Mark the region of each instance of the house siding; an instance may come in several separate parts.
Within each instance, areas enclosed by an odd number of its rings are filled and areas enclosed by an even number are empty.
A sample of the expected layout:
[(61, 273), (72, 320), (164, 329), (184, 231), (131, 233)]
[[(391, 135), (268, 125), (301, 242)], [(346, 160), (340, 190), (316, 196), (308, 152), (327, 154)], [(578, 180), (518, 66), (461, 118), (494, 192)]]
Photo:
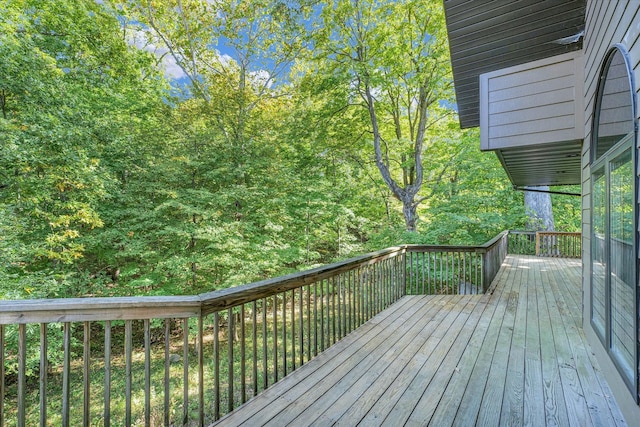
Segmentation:
[(584, 138), (584, 123), (582, 98), (583, 64), (581, 52), (572, 52), (480, 75), (480, 99), (481, 149), (492, 150), (569, 141), (578, 141)]
[(586, 17), (585, 36), (583, 45), (585, 65), (584, 74), (584, 97), (585, 115), (584, 140), (582, 154), (582, 207), (583, 253), (583, 326), (601, 367), (628, 422), (640, 419), (640, 408), (636, 403), (634, 396), (630, 393), (607, 354), (606, 350), (597, 337), (590, 323), (590, 255), (591, 215), (590, 210), (591, 198), (590, 163), (591, 131), (594, 105), (599, 78), (606, 54), (616, 44), (621, 44), (628, 50), (635, 80), (636, 104), (639, 98), (638, 91), (640, 80), (640, 0), (601, 1), (597, 0), (589, 0), (586, 7)]

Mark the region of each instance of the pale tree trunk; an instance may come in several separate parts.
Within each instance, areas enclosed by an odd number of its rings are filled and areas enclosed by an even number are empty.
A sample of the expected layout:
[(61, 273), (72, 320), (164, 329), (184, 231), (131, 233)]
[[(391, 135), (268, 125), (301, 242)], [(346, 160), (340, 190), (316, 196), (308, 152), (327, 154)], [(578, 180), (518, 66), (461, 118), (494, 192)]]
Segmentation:
[(525, 211), (528, 217), (527, 224), (527, 229), (537, 231), (555, 231), (552, 208), (551, 195), (548, 193), (530, 191), (526, 191), (526, 189), (545, 191), (549, 190), (549, 186), (541, 186), (539, 187), (525, 187), (524, 198)]
[[(413, 232), (417, 231), (417, 224), (418, 220), (417, 207), (425, 198), (416, 199), (417, 194), (421, 188), (423, 179), (422, 151), (426, 126), (426, 110), (428, 103), (423, 95), (419, 98), (418, 119), (418, 127), (413, 148), (414, 163), (408, 175), (405, 170), (404, 179), (404, 187), (400, 186), (391, 176), (389, 158), (383, 151), (381, 145), (382, 138), (378, 123), (376, 108), (370, 86), (366, 82), (363, 98), (366, 102), (370, 117), (372, 128), (376, 164), (383, 179), (394, 196), (402, 202), (404, 219), (407, 231)], [(398, 135), (401, 135), (398, 128)]]
[(402, 200), (403, 206), (403, 214), (405, 221), (406, 230), (412, 232), (417, 231), (417, 223), (418, 219), (417, 208), (417, 204), (413, 201), (413, 197)]

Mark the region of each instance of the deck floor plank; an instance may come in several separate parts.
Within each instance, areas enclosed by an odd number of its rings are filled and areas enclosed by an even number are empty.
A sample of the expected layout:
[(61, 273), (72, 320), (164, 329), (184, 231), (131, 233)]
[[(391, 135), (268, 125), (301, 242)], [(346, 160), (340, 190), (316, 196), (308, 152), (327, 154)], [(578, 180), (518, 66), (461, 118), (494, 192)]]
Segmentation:
[[(332, 369), (339, 365), (376, 337), (385, 326), (385, 320), (392, 321), (394, 317), (399, 317), (405, 312), (409, 316), (411, 307), (420, 302), (418, 298), (413, 300), (405, 298), (395, 304), (358, 328), (357, 333), (352, 333), (332, 347), (330, 351), (325, 351), (304, 365), (304, 369), (299, 368), (283, 380), (277, 383), (252, 399), (240, 409), (233, 412), (224, 417), (225, 424), (234, 425), (239, 425), (245, 422), (253, 422), (264, 418), (266, 409), (274, 408), (279, 405), (281, 400), (289, 401), (297, 395), (301, 395), (315, 384), (314, 380), (320, 381), (328, 375)], [(434, 297), (422, 297), (426, 299)]]
[(470, 425), (538, 425), (555, 426), (626, 425), (581, 330), (581, 264), (575, 260), (509, 255), (487, 295), (406, 296), (297, 370), (218, 422), (219, 425), (275, 425), (279, 426), (332, 425), (392, 426), (403, 425), (465, 426)]
[[(485, 389), (496, 348), (500, 331), (514, 282), (515, 269), (503, 270), (496, 278), (490, 291), (492, 295), (491, 299), (496, 307), (490, 322), (489, 328), (484, 340), (466, 388), (460, 402), (453, 424), (463, 426), (473, 425), (476, 421), (481, 406), (483, 393)], [(446, 418), (441, 421), (446, 425)]]
[[(501, 308), (505, 307), (503, 296), (504, 290), (509, 288), (504, 283), (500, 286), (501, 281), (509, 277), (505, 273), (504, 278), (499, 278), (493, 288), (488, 291), (492, 293), (499, 292), (492, 298), (487, 298), (486, 302), (487, 306), (468, 344), (465, 348), (464, 352), (430, 421), (434, 425), (445, 425), (455, 418), (460, 425), (468, 425), (474, 423), (477, 413), (477, 407), (470, 411), (462, 409), (464, 403), (479, 401), (475, 398), (465, 399), (469, 390), (471, 397), (476, 393), (482, 393), (486, 380), (486, 375), (480, 376), (484, 378), (481, 390), (470, 382), (475, 372), (482, 371), (486, 372), (487, 363), (479, 358), (484, 354), (489, 355), (493, 352), (483, 353), (482, 349), (485, 345), (492, 346), (494, 350), (497, 334), (491, 334), (495, 328), (491, 327), (494, 321), (500, 321), (504, 312)], [(456, 417), (466, 411), (470, 412), (474, 411), (472, 416), (466, 420)]]
[[(616, 425), (622, 426), (626, 425), (620, 409), (614, 399), (610, 388), (598, 366), (595, 355), (590, 349), (585, 340), (583, 340), (586, 347), (586, 351), (590, 364), (594, 369), (594, 374), (597, 380), (599, 387), (595, 392), (596, 396), (600, 397), (606, 402), (612, 417)], [(561, 280), (571, 283), (581, 281), (581, 270), (577, 268), (566, 269), (561, 265), (556, 266), (560, 274)], [(570, 292), (579, 307), (582, 305), (582, 294), (577, 292)], [(582, 325), (582, 319), (579, 312), (573, 316), (579, 329)]]
[(351, 425), (365, 417), (371, 408), (375, 407), (379, 408), (378, 401), (383, 398), (391, 402), (393, 394), (405, 389), (403, 384), (399, 383), (403, 377), (403, 372), (415, 372), (416, 364), (425, 360), (425, 356), (431, 353), (439, 340), (433, 335), (436, 330), (446, 326), (443, 322), (449, 312), (442, 309), (445, 303), (445, 298), (450, 299), (452, 297), (443, 297), (439, 304), (434, 304), (437, 311), (424, 325), (416, 324), (420, 329), (418, 333), (405, 348), (398, 358), (386, 366), (383, 365), (383, 371), (377, 378), (373, 378), (367, 382), (367, 388), (358, 394), (356, 389), (352, 389), (340, 398), (339, 402), (314, 422), (319, 425), (340, 424)]
[(514, 269), (514, 274), (512, 279), (513, 285), (512, 289), (507, 296), (505, 311), (500, 327), (497, 345), (491, 363), (488, 378), (481, 399), (480, 409), (477, 420), (477, 425), (495, 426), (499, 424), (500, 420), (503, 399), (505, 392), (507, 369), (509, 359), (516, 312), (519, 298), (519, 291), (522, 279), (522, 272), (515, 264)]
[[(405, 425), (422, 426), (429, 423), (439, 405), (443, 400), (446, 394), (446, 388), (455, 385), (450, 383), (454, 376), (459, 375), (461, 359), (465, 349), (471, 344), (470, 341), (476, 331), (480, 337), (481, 333), (477, 326), (487, 305), (487, 299), (483, 298), (477, 301), (477, 303), (468, 317), (465, 323), (457, 332), (455, 340), (440, 364), (436, 369), (435, 376), (427, 388), (423, 391), (421, 396)], [(463, 390), (458, 391), (461, 395)]]
[[(342, 413), (354, 407), (361, 408), (371, 407), (375, 402), (379, 390), (386, 387), (392, 382), (399, 367), (406, 365), (416, 354), (425, 338), (436, 329), (436, 324), (448, 310), (442, 310), (450, 298), (441, 298), (442, 306), (436, 302), (426, 306), (411, 319), (412, 324), (406, 333), (402, 334), (394, 345), (388, 348), (372, 366), (365, 370), (359, 365), (353, 366), (350, 372), (346, 375), (320, 398), (313, 402), (293, 420), (293, 425), (304, 421), (313, 425), (329, 425), (335, 423)], [(458, 297), (458, 304), (464, 300)]]
[[(386, 349), (393, 353), (397, 353), (401, 341), (409, 329), (401, 326), (405, 326), (413, 322), (414, 318), (420, 316), (420, 310), (427, 308), (429, 304), (416, 304), (416, 310), (411, 310), (408, 315), (403, 314), (401, 323), (395, 322), (391, 324), (372, 339), (352, 356), (359, 362), (351, 364), (349, 360), (344, 360), (330, 371), (325, 371), (326, 375), (312, 387), (289, 402), (285, 409), (278, 412), (273, 407), (269, 413), (276, 412), (273, 416), (265, 425), (281, 426), (291, 423), (296, 426), (300, 422), (308, 425), (325, 410), (331, 407), (336, 400), (352, 385), (356, 383), (364, 374), (374, 369), (382, 356), (380, 349)], [(461, 297), (456, 297), (456, 303), (462, 301)]]
[[(545, 400), (543, 382), (542, 366), (541, 343), (541, 335), (548, 333), (540, 329), (540, 321), (538, 311), (538, 295), (536, 291), (539, 288), (538, 281), (535, 277), (534, 280), (523, 283), (523, 287), (526, 287), (527, 297), (526, 312), (527, 310), (524, 354), (525, 354), (524, 365), (524, 403), (523, 424), (534, 426), (544, 425), (546, 423), (545, 410)], [(539, 271), (534, 269), (534, 274)]]
[[(402, 366), (401, 370), (385, 390), (371, 388), (369, 392), (377, 395), (375, 406), (371, 407), (362, 406), (359, 401), (355, 404), (337, 421), (337, 425), (343, 425), (347, 426), (357, 424), (366, 425), (380, 423), (394, 407), (422, 367), (438, 357), (433, 352), (440, 346), (443, 336), (453, 332), (451, 327), (456, 317), (463, 307), (462, 305), (456, 310), (447, 312), (441, 310), (437, 319), (430, 323), (435, 327), (428, 330), (429, 337), (423, 343), (412, 359), (406, 364)], [(467, 303), (461, 300), (461, 304)]]
[[(367, 369), (375, 362), (377, 355), (376, 350), (384, 344), (394, 344), (397, 333), (401, 326), (410, 321), (413, 316), (423, 305), (413, 301), (396, 317), (389, 322), (385, 322), (381, 318), (376, 328), (363, 340), (354, 334), (353, 339), (365, 344), (355, 348), (353, 352), (337, 353), (330, 363), (322, 364), (311, 377), (306, 378), (296, 385), (295, 389), (289, 389), (275, 402), (269, 402), (268, 406), (257, 414), (253, 422), (265, 425), (283, 425), (288, 420), (294, 418), (312, 402), (316, 400), (329, 390), (348, 373), (353, 365), (357, 365), (362, 369)], [(276, 383), (273, 388), (278, 387), (280, 383)], [(346, 344), (352, 344), (349, 339)], [(331, 356), (337, 352), (330, 352)], [(430, 299), (422, 297), (421, 300)]]
[[(581, 382), (582, 393), (593, 425), (613, 426), (617, 424), (615, 417), (609, 409), (590, 357), (591, 351), (586, 343), (581, 327), (582, 319), (580, 315), (575, 312), (581, 310), (581, 300), (577, 299), (577, 294), (568, 290), (566, 281), (569, 277), (560, 269), (559, 275), (552, 276), (552, 287), (556, 286), (559, 303), (563, 303), (567, 314), (565, 327), (568, 334), (580, 335), (583, 339), (577, 340), (570, 340), (569, 344), (572, 352), (576, 369)], [(554, 268), (559, 268), (554, 262)]]
[[(434, 380), (440, 370), (442, 364), (463, 327), (465, 327), (466, 322), (473, 309), (478, 298), (466, 299), (474, 304), (467, 304), (448, 330), (427, 360), (420, 368), (417, 373), (400, 398), (395, 404), (387, 416), (383, 420), (381, 417), (374, 420), (368, 419), (363, 420), (362, 425), (374, 425), (380, 422), (385, 423), (404, 424), (411, 416), (414, 410), (418, 409), (419, 405), (422, 401), (423, 394), (429, 389), (434, 390), (441, 388), (437, 381), (442, 379)], [(441, 395), (428, 393), (431, 398), (439, 400)], [(441, 371), (449, 370), (448, 366), (444, 366)], [(427, 415), (423, 409), (421, 412), (425, 417)]]
[(523, 424), (524, 404), (525, 366), (525, 353), (528, 309), (527, 308), (528, 301), (527, 288), (527, 282), (524, 278), (524, 273), (522, 269), (518, 269), (518, 277), (517, 281), (520, 285), (517, 294), (517, 302), (513, 328), (511, 336), (511, 341), (505, 383), (500, 420), (500, 425), (518, 426)]
[(551, 322), (545, 288), (549, 284), (543, 280), (541, 272), (538, 269), (533, 280), (540, 285), (535, 287), (538, 304), (538, 321), (540, 333), (540, 345), (542, 364), (545, 424), (548, 426), (562, 426), (569, 425), (569, 421), (562, 387), (562, 383)]
[[(568, 312), (561, 295), (558, 295), (559, 290), (552, 275), (545, 274), (543, 278), (542, 287), (544, 289), (547, 301), (547, 307), (551, 321), (551, 329), (553, 334), (556, 351), (556, 355), (568, 417), (569, 425), (574, 426), (591, 425), (586, 404), (580, 383), (569, 341), (572, 337), (576, 338), (580, 335), (568, 333), (567, 328), (573, 323), (570, 312)], [(547, 265), (553, 265), (553, 258)]]

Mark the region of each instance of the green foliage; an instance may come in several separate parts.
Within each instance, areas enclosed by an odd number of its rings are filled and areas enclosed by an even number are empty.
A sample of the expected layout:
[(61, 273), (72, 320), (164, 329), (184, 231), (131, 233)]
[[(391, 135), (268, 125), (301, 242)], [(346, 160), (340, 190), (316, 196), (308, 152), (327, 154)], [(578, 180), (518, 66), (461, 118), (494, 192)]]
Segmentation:
[[(377, 13), (364, 16), (365, 37), (354, 45), (342, 23), (353, 22), (353, 3), (340, 1), (316, 14), (307, 2), (259, 1), (250, 3), (233, 1), (123, 2), (10, 0), (0, 4), (0, 204), (0, 299), (90, 296), (192, 294), (266, 278), (401, 243), (480, 244), (505, 228), (522, 228), (525, 220), (521, 193), (513, 191), (495, 156), (479, 152), (477, 131), (461, 131), (451, 109), (449, 69), (441, 31), (442, 17), (434, 13), (425, 30), (414, 18), (441, 6), (427, 2), (371, 3)], [(371, 118), (353, 78), (366, 71), (379, 99), (380, 128), (393, 179), (400, 182), (416, 179), (415, 99), (422, 74), (429, 66), (438, 74), (429, 87), (429, 121), (419, 153), (423, 160), (423, 184), (415, 200), (420, 200), (418, 233), (405, 233), (402, 206), (379, 172), (371, 143)], [(557, 229), (579, 230), (579, 198), (554, 198)], [(367, 48), (367, 61), (344, 63), (339, 56), (350, 46)], [(170, 57), (186, 75), (178, 87), (162, 66)], [(427, 43), (417, 43), (414, 36), (421, 31), (431, 35)]]

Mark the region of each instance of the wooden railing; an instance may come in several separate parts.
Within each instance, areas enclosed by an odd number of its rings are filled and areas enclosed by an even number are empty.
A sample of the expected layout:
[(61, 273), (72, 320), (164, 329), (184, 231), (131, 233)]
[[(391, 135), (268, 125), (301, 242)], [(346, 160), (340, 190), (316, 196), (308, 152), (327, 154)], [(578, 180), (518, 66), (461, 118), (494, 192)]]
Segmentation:
[(304, 364), (328, 347), (406, 294), (431, 293), (481, 293), (489, 286), (506, 255), (508, 234), (504, 232), (485, 244), (471, 247), (407, 245), (391, 248), (311, 270), (233, 288), (187, 297), (86, 298), (79, 299), (0, 301), (0, 426), (49, 425), (205, 425), (218, 419)]
[(536, 231), (518, 231), (510, 230), (508, 238), (508, 253), (512, 254), (527, 255), (536, 255)]
[(407, 245), (407, 261), (406, 294), (479, 294), (484, 293), (497, 273), (506, 255), (508, 232), (505, 231), (481, 246), (415, 245)]
[(218, 419), (299, 367), (405, 294), (405, 247), (396, 247), (300, 273), (191, 297), (154, 297), (0, 301), (0, 425), (63, 425), (204, 425)]
[(552, 232), (540, 231), (536, 233), (536, 248), (535, 252), (537, 256), (554, 257), (577, 258), (581, 258), (581, 233), (577, 232)]
[(545, 257), (556, 257), (577, 258), (581, 258), (581, 233), (577, 232), (534, 231), (518, 231), (510, 230), (508, 240), (508, 253), (512, 254), (529, 255), (533, 255)]

